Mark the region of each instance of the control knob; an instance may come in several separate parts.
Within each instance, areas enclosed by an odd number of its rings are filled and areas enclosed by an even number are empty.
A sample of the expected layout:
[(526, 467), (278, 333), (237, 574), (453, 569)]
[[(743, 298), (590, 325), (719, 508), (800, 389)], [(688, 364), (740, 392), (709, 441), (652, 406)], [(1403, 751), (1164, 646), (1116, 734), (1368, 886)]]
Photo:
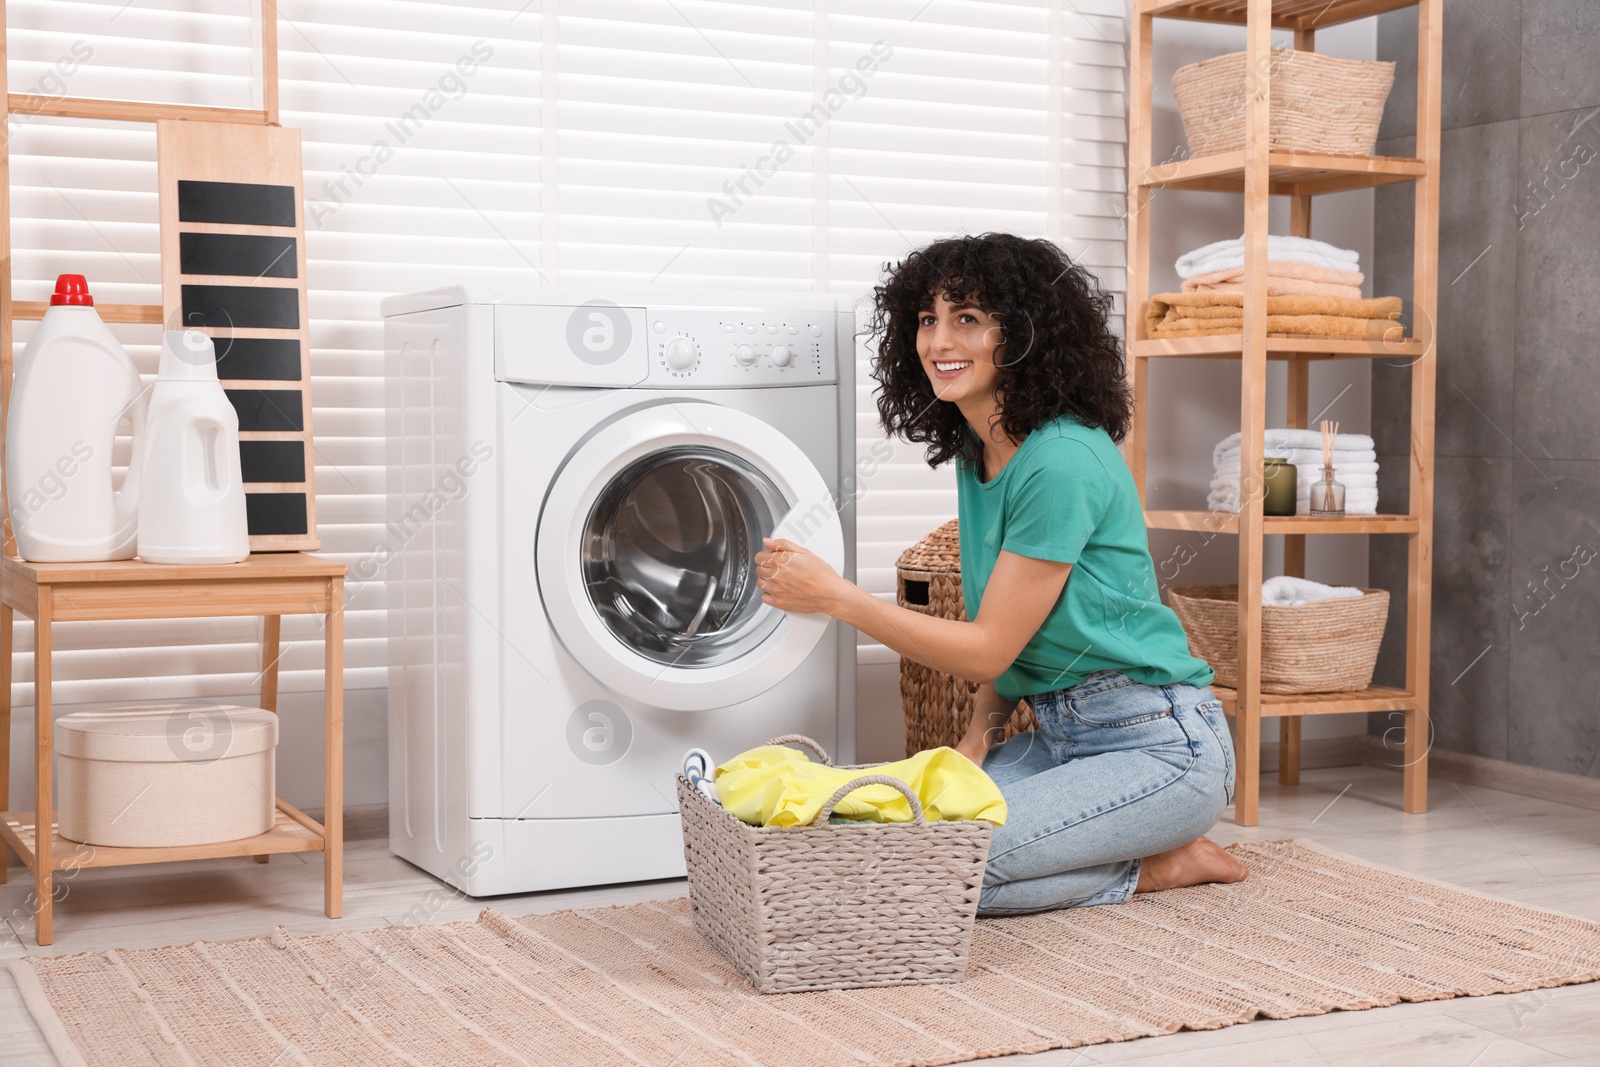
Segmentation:
[(739, 344), (734, 351), (734, 357), (737, 363), (742, 366), (751, 366), (756, 362), (757, 354), (753, 346), (746, 344)]
[(770, 352), (770, 357), (775, 366), (786, 367), (792, 365), (794, 358), (794, 353), (788, 345), (775, 345)]
[(686, 337), (676, 337), (666, 345), (666, 361), (669, 368), (674, 371), (683, 372), (691, 370), (697, 365), (699, 355), (698, 348), (693, 339)]

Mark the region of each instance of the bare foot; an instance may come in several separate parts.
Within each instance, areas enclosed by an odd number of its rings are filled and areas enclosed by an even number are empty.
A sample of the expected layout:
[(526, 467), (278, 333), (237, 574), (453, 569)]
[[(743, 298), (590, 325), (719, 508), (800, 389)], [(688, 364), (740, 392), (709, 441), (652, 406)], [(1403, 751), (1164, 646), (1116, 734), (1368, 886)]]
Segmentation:
[(1203, 836), (1184, 845), (1143, 859), (1135, 892), (1142, 893), (1215, 882), (1230, 883), (1246, 879), (1248, 867), (1207, 837)]

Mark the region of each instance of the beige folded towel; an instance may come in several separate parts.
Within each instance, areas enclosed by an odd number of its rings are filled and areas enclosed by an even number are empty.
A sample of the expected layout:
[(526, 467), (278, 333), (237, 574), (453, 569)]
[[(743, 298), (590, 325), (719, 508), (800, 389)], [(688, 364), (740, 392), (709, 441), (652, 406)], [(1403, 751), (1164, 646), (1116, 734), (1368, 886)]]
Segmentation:
[[(1267, 326), (1268, 334), (1396, 341), (1403, 338), (1403, 326), (1396, 320), (1404, 308), (1400, 298), (1352, 299), (1304, 295), (1286, 295), (1267, 298)], [(1243, 332), (1243, 294), (1222, 292), (1161, 293), (1150, 299), (1146, 313), (1147, 330), (1152, 338), (1224, 335)]]
[[(1340, 270), (1318, 265), (1293, 261), (1269, 261), (1267, 269), (1267, 296), (1296, 295), (1323, 296), (1344, 299), (1360, 299), (1364, 276), (1360, 271)], [(1244, 292), (1246, 275), (1243, 268), (1231, 268), (1210, 272), (1185, 279), (1181, 285), (1181, 292)]]
[[(1366, 278), (1360, 271), (1339, 269), (1307, 263), (1292, 261), (1268, 260), (1267, 273), (1270, 278), (1290, 278), (1339, 285), (1350, 285), (1359, 287)], [(1222, 282), (1242, 281), (1245, 276), (1244, 267), (1223, 269), (1192, 276), (1184, 283), (1207, 284)]]

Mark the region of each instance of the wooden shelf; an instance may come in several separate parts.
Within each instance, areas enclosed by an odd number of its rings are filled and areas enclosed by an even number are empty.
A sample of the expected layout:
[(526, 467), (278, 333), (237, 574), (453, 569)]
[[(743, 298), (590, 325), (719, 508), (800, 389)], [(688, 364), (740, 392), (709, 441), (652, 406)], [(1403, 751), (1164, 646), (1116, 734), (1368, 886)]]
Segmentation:
[[(1415, 158), (1345, 155), (1328, 155), (1270, 151), (1268, 193), (1275, 195), (1316, 195), (1417, 180), (1426, 176), (1426, 163)], [(1155, 165), (1147, 168), (1138, 185), (1148, 188), (1164, 188), (1241, 193), (1245, 178), (1245, 152), (1241, 150)]]
[(38, 585), (52, 585), (68, 583), (203, 581), (215, 580), (232, 581), (251, 578), (327, 578), (344, 576), (347, 569), (345, 564), (327, 558), (296, 552), (252, 553), (240, 563), (226, 564), (179, 565), (150, 564), (138, 559), (118, 561), (73, 563), (43, 563), (26, 561), (14, 556), (0, 557), (0, 565), (5, 571)]
[[(1367, 516), (1321, 517), (1307, 515), (1263, 517), (1263, 532), (1270, 535), (1385, 534), (1412, 534), (1419, 530), (1419, 521), (1413, 516), (1380, 514)], [(1203, 510), (1145, 510), (1146, 528), (1211, 533), (1237, 534), (1239, 516), (1234, 512)]]
[[(1383, 686), (1370, 686), (1363, 690), (1340, 693), (1308, 694), (1261, 694), (1260, 714), (1264, 717), (1298, 716), (1320, 714), (1346, 714), (1413, 710), (1419, 706), (1413, 695), (1402, 689)], [(1233, 690), (1213, 685), (1211, 689), (1222, 703), (1226, 714), (1232, 717), (1236, 712), (1236, 695)]]
[[(324, 847), (323, 827), (279, 799), (273, 828), (258, 836), (204, 845), (131, 848), (83, 844), (54, 833), (50, 869), (59, 870), (170, 862), (224, 857), (253, 856), (294, 852), (321, 851)], [(0, 812), (0, 835), (31, 869), (37, 870), (36, 821), (32, 812)]]
[[(1351, 359), (1356, 358), (1379, 359), (1389, 358), (1411, 360), (1424, 354), (1423, 343), (1414, 338), (1392, 341), (1369, 341), (1268, 335), (1268, 359), (1283, 360)], [(1135, 358), (1193, 358), (1238, 359), (1242, 356), (1243, 338), (1238, 334), (1203, 337), (1135, 340), (1127, 344), (1128, 353)]]
[[(1415, 5), (1417, 0), (1289, 0), (1273, 0), (1271, 24), (1276, 27), (1304, 30), (1314, 30)], [(1247, 22), (1247, 0), (1136, 0), (1137, 14), (1166, 18), (1243, 25)]]
[[(1138, 76), (1129, 82), (1127, 263), (1124, 335), (1134, 414), (1125, 454), (1144, 495), (1150, 452), (1151, 398), (1161, 387), (1151, 361), (1170, 357), (1240, 360), (1239, 428), (1246, 440), (1259, 441), (1268, 423), (1268, 359), (1284, 362), (1284, 427), (1310, 429), (1319, 417), (1310, 401), (1311, 365), (1327, 359), (1383, 359), (1410, 372), (1409, 514), (1331, 518), (1263, 516), (1244, 531), (1239, 514), (1206, 510), (1145, 511), (1147, 528), (1236, 536), (1239, 583), (1253, 588), (1265, 581), (1266, 536), (1280, 536), (1282, 575), (1305, 576), (1308, 534), (1403, 534), (1408, 543), (1403, 636), (1404, 676), (1395, 688), (1376, 686), (1348, 694), (1285, 696), (1260, 692), (1263, 612), (1258, 599), (1246, 598), (1237, 615), (1237, 664), (1244, 692), (1218, 691), (1232, 716), (1239, 778), (1233, 817), (1240, 826), (1258, 824), (1262, 717), (1280, 718), (1278, 782), (1299, 783), (1302, 715), (1386, 711), (1403, 713), (1406, 757), (1401, 807), (1411, 813), (1426, 811), (1436, 369), (1435, 331), (1440, 273), (1438, 251), (1443, 0), (1133, 0), (1127, 57), (1134, 72), (1157, 69), (1154, 20), (1159, 17), (1241, 25), (1246, 71), (1270, 70), (1274, 27), (1291, 29), (1295, 50), (1314, 53), (1319, 29), (1407, 7), (1417, 8), (1415, 158), (1274, 151), (1271, 145), (1272, 79), (1253, 79), (1239, 103), (1242, 149), (1158, 164), (1153, 157), (1154, 84)], [(1243, 240), (1263, 263), (1275, 215), (1286, 215), (1289, 235), (1310, 238), (1316, 195), (1403, 182), (1413, 203), (1411, 285), (1414, 338), (1365, 341), (1270, 336), (1261, 315), (1251, 314), (1241, 333), (1201, 338), (1146, 338), (1155, 188), (1227, 192), (1242, 206)], [(1267, 299), (1267, 278), (1257, 272), (1247, 279), (1256, 313)], [(1269, 201), (1274, 194), (1288, 198), (1286, 214)]]

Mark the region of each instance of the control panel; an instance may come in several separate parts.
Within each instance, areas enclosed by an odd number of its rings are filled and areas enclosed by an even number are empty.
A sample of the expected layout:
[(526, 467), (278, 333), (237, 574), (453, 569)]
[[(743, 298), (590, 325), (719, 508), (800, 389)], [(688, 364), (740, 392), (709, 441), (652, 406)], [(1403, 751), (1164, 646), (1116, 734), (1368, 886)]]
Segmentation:
[(651, 355), (647, 381), (660, 386), (714, 388), (832, 383), (837, 378), (838, 314), (821, 310), (753, 310), (682, 308), (645, 308), (644, 314)]

